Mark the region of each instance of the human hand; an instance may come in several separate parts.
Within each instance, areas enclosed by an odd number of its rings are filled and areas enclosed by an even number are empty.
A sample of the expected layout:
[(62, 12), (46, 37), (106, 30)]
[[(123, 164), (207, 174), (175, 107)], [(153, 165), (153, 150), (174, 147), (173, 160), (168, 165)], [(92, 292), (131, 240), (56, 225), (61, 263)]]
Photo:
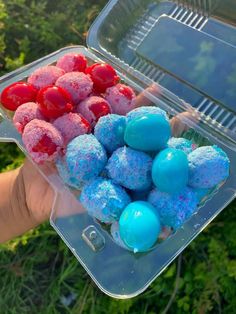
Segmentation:
[(54, 198), (54, 191), (52, 187), (49, 183), (42, 175), (34, 164), (30, 160), (26, 159), (22, 167), (21, 167), (18, 175), (16, 184), (21, 185), (24, 187), (23, 195), (19, 196), (25, 203), (32, 219), (38, 223), (40, 223), (48, 219), (49, 219), (52, 206)]
[(54, 192), (51, 186), (32, 163), (32, 162), (26, 159), (23, 165), (18, 169), (8, 172), (0, 174), (0, 185), (1, 189), (0, 208), (0, 244), (27, 231), (37, 226), (49, 218), (54, 198)]

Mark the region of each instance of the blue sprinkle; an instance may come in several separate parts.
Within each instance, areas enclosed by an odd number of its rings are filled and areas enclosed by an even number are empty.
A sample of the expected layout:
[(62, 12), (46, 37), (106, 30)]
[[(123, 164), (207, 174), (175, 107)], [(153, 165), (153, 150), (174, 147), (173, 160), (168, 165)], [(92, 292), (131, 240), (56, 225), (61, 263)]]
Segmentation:
[(68, 144), (65, 158), (68, 171), (70, 176), (76, 179), (78, 183), (84, 182), (84, 183), (94, 178), (98, 177), (104, 168), (107, 162), (107, 158), (106, 153), (104, 148), (92, 134), (88, 135), (82, 135), (75, 138)]
[(180, 193), (172, 195), (164, 192), (161, 192), (156, 189), (152, 190), (149, 195), (148, 200), (157, 210), (160, 216), (160, 219), (162, 226), (167, 226), (171, 227), (176, 230), (181, 227), (184, 223), (197, 209), (197, 205), (198, 201), (196, 195), (192, 189), (187, 187), (180, 192)]
[(111, 223), (117, 221), (125, 207), (131, 202), (130, 198), (124, 189), (110, 180), (105, 179), (101, 178), (98, 178), (91, 181), (84, 186), (81, 193), (80, 197), (80, 201), (87, 210), (90, 215), (105, 223)]
[(117, 149), (125, 144), (124, 139), (124, 134), (126, 126), (126, 117), (114, 114), (110, 114), (100, 118), (94, 129), (94, 134), (98, 140), (104, 147), (109, 153), (111, 153)]
[(189, 169), (189, 178), (188, 185), (195, 188), (212, 188), (220, 183), (224, 180), (229, 176), (229, 170), (230, 162), (226, 154), (223, 150), (218, 147), (214, 145), (215, 146), (204, 146), (198, 148), (188, 155)]
[(150, 188), (152, 182), (151, 177), (152, 158), (143, 152), (137, 151), (127, 147), (123, 147), (117, 149), (108, 160), (107, 168), (109, 177), (114, 180), (114, 182), (123, 186), (131, 190), (145, 190)]

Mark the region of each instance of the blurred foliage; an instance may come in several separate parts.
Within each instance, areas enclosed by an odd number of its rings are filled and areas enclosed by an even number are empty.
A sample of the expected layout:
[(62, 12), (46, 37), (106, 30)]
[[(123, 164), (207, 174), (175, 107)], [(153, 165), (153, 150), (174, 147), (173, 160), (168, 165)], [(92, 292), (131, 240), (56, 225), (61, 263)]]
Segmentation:
[[(0, 314), (49, 314), (64, 313), (75, 314), (84, 313), (105, 314), (109, 313), (120, 314), (140, 314), (171, 313), (178, 314), (191, 313), (195, 314), (218, 313), (232, 314), (236, 313), (236, 203), (233, 202), (195, 239), (178, 260), (172, 263), (162, 275), (140, 296), (129, 300), (116, 300), (108, 297), (100, 292), (68, 249), (49, 225), (45, 224), (10, 242), (0, 246)], [(28, 0), (0, 0), (0, 55), (1, 73), (7, 72), (69, 44), (84, 44), (88, 28), (106, 1), (84, 0), (47, 0), (38, 1)], [(23, 162), (23, 155), (15, 144), (0, 144), (0, 170), (5, 171), (17, 167)]]
[(104, 5), (106, 1), (102, 0), (73, 0), (75, 1), (56, 0), (49, 1), (43, 0), (39, 1), (27, 0), (0, 0), (0, 55), (2, 66), (1, 71), (6, 72), (20, 66), (25, 63), (28, 63), (64, 46), (74, 44), (85, 44), (88, 29), (95, 17)]

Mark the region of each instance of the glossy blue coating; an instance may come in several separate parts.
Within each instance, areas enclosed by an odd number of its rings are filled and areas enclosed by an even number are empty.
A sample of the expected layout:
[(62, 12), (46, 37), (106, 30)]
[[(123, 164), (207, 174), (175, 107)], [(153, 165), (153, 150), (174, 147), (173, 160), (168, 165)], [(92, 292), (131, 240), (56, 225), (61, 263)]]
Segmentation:
[(171, 133), (171, 129), (170, 124), (163, 115), (159, 114), (153, 114), (149, 113), (151, 114), (146, 114), (142, 115), (130, 120), (127, 124), (125, 132), (125, 137), (124, 137), (126, 144), (132, 148), (143, 151), (158, 151), (165, 148), (170, 137)]
[(188, 163), (187, 156), (182, 150), (167, 148), (159, 153), (156, 157), (153, 162), (152, 171), (152, 178), (154, 183), (158, 189), (162, 192), (170, 193), (172, 194), (177, 193), (183, 189), (186, 185), (188, 181)]
[(196, 149), (188, 155), (189, 167), (189, 180), (188, 185), (194, 188), (212, 188), (220, 183), (224, 180), (229, 176), (230, 161), (225, 152), (220, 148), (215, 145), (211, 146), (203, 146)]
[(124, 134), (126, 126), (126, 117), (115, 114), (110, 114), (100, 118), (96, 125), (94, 130), (94, 134), (98, 140), (104, 147), (107, 151), (107, 152), (111, 153), (117, 149), (125, 144), (124, 139)]
[(129, 204), (124, 210), (121, 216), (119, 221), (120, 233), (121, 238), (126, 245), (135, 252), (144, 252), (150, 249), (154, 245), (157, 240), (160, 233), (160, 220), (156, 210), (152, 205), (147, 202), (141, 201), (137, 201)]

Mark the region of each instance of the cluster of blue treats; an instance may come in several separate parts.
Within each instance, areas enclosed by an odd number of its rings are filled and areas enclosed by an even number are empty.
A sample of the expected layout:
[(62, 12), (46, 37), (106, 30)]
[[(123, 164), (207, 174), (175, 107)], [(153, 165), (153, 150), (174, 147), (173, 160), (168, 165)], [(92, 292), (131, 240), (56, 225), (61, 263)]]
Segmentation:
[(162, 227), (169, 227), (173, 230), (178, 229), (197, 209), (199, 203), (212, 189), (224, 181), (229, 176), (229, 159), (223, 150), (216, 146), (209, 146), (197, 147), (192, 141), (182, 138), (171, 137), (171, 126), (166, 112), (156, 107), (141, 107), (131, 111), (125, 116), (111, 114), (101, 117), (95, 127), (94, 134), (77, 136), (68, 144), (65, 156), (57, 162), (58, 171), (65, 183), (74, 188), (81, 189), (80, 200), (90, 215), (104, 223), (111, 224), (111, 233), (115, 241), (121, 246), (136, 252), (143, 252), (149, 250), (156, 242), (160, 234)]

